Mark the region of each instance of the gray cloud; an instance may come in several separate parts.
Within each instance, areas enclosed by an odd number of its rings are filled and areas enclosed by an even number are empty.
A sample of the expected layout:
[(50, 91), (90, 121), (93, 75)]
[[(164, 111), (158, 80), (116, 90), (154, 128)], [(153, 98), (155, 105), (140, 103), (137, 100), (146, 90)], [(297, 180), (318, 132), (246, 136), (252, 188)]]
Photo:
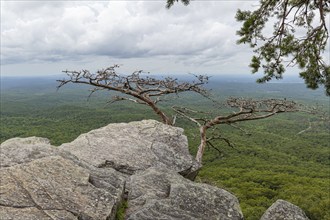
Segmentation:
[[(170, 71), (187, 69), (195, 67), (196, 70), (222, 69), (221, 65), (232, 62), (233, 58), (237, 59), (239, 53), (246, 54), (247, 47), (235, 45), (237, 38), (234, 34), (240, 25), (234, 19), (237, 8), (251, 8), (251, 2), (237, 1), (201, 1), (193, 2), (187, 7), (178, 4), (170, 10), (165, 10), (165, 1), (112, 1), (106, 2), (40, 1), (16, 2), (2, 2), (1, 29), (1, 57), (3, 66), (9, 65), (8, 70), (12, 70), (14, 64), (28, 65), (28, 63), (38, 64), (51, 62), (84, 61), (94, 63), (102, 57), (130, 63), (134, 60), (144, 59), (154, 63), (158, 63), (159, 70), (164, 69), (160, 65), (166, 64)], [(250, 57), (239, 59), (242, 64)], [(151, 64), (150, 69), (157, 69), (157, 65)], [(200, 67), (205, 63), (205, 68)]]

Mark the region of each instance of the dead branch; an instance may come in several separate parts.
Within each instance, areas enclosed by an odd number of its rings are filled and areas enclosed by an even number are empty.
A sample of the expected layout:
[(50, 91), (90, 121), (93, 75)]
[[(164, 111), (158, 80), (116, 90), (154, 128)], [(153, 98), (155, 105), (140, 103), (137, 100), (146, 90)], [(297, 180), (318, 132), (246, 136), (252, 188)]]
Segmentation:
[(204, 120), (200, 118), (195, 118), (191, 117), (186, 113), (193, 112), (191, 113), (196, 113), (199, 111), (191, 110), (189, 109), (184, 107), (172, 106), (172, 109), (180, 116), (184, 118), (188, 119), (194, 123), (198, 126), (199, 126), (200, 128), (201, 124), (199, 121), (203, 120), (204, 122)]
[(215, 136), (213, 134), (210, 138), (206, 138), (208, 139), (205, 141), (210, 142), (213, 140), (221, 140), (225, 142), (229, 147), (234, 148), (235, 148), (233, 143), (227, 138), (223, 137), (219, 135)]
[[(174, 111), (176, 111), (180, 116), (189, 120), (193, 122), (199, 126), (200, 134), (200, 144), (196, 156), (196, 160), (201, 164), (204, 151), (207, 144), (211, 143), (211, 140), (220, 139), (226, 142), (229, 146), (233, 147), (233, 146), (229, 139), (219, 136), (212, 135), (207, 138), (207, 133), (208, 129), (213, 128), (218, 125), (224, 124), (229, 125), (244, 132), (245, 134), (249, 134), (248, 132), (240, 128), (236, 124), (239, 122), (257, 120), (264, 119), (281, 113), (296, 112), (300, 111), (305, 112), (311, 113), (315, 112), (312, 108), (308, 108), (295, 102), (284, 99), (274, 99), (256, 100), (252, 99), (236, 98), (232, 97), (227, 100), (226, 106), (232, 109), (232, 113), (224, 115), (219, 115), (213, 116), (204, 112), (195, 111), (185, 108), (173, 107)], [(203, 125), (200, 121), (204, 122)], [(202, 113), (203, 117), (200, 117)]]
[(204, 84), (208, 83), (208, 77), (201, 75), (194, 75), (196, 79), (192, 82), (180, 82), (175, 78), (170, 77), (162, 78), (158, 78), (147, 75), (141, 70), (135, 71), (131, 74), (127, 75), (119, 74), (116, 70), (121, 66), (117, 65), (114, 65), (107, 68), (99, 70), (94, 74), (87, 70), (75, 71), (66, 70), (62, 72), (67, 73), (68, 79), (56, 80), (59, 82), (58, 89), (69, 83), (83, 84), (93, 86), (89, 97), (95, 92), (101, 90), (115, 91), (123, 94), (123, 97), (115, 96), (110, 103), (127, 100), (135, 103), (148, 105), (161, 119), (163, 123), (171, 125), (173, 124), (173, 120), (168, 116), (158, 107), (157, 103), (164, 100), (160, 98), (169, 94), (178, 94), (184, 92), (195, 92), (205, 97), (210, 96), (207, 90), (203, 88)]
[(221, 150), (220, 150), (215, 146), (214, 146), (212, 142), (208, 141), (207, 142), (207, 146), (210, 146), (211, 147), (218, 152), (219, 156), (223, 155), (222, 154)]

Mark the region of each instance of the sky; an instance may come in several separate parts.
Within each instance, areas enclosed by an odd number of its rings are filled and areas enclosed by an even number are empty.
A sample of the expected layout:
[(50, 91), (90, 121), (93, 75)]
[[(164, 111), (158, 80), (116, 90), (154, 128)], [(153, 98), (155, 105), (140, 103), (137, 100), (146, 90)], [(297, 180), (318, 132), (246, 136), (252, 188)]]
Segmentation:
[(99, 1), (29, 1), (25, 0), (17, 1), (1, 1), (1, 76), (8, 76), (22, 75), (26, 76), (55, 75), (59, 74), (64, 70), (77, 70), (86, 69), (94, 71), (116, 64), (122, 64), (120, 71), (128, 73), (138, 70), (163, 74), (193, 73), (198, 74), (223, 74), (228, 75), (249, 74), (250, 70), (249, 65), (252, 54), (251, 49), (246, 45), (236, 45), (238, 38), (236, 31), (240, 29), (240, 24), (234, 19), (237, 9), (250, 9), (257, 6), (258, 1), (192, 1), (188, 7), (178, 3), (169, 10), (165, 8), (166, 0), (142, 1), (115, 1), (111, 0)]

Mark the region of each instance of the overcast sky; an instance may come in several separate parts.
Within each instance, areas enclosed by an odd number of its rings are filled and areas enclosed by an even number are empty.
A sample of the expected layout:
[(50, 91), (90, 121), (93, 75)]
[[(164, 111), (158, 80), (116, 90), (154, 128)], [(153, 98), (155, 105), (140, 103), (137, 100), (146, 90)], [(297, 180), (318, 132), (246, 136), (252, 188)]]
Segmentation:
[(72, 70), (89, 69), (93, 71), (114, 64), (124, 64), (120, 71), (129, 72), (140, 69), (154, 73), (184, 73), (229, 74), (247, 74), (251, 71), (248, 66), (252, 53), (248, 46), (235, 44), (238, 38), (235, 33), (240, 27), (240, 23), (236, 22), (234, 17), (237, 9), (248, 9), (256, 5), (259, 1), (192, 1), (188, 8), (178, 3), (168, 11), (165, 7), (165, 0), (157, 0), (153, 1), (1, 1), (1, 75), (55, 75), (66, 69)]

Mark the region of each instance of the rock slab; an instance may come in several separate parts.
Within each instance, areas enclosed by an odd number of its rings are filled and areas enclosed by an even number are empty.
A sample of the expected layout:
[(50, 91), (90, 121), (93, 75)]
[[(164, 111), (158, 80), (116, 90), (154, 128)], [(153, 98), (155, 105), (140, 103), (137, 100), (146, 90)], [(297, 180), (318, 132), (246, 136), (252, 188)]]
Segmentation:
[[(61, 153), (57, 148), (51, 145), (49, 140), (45, 138), (37, 137), (29, 137), (27, 138), (13, 138), (6, 141), (1, 144), (0, 159), (1, 157), (0, 163), (0, 167), (7, 167), (12, 166), (18, 164), (30, 162), (36, 159), (39, 159), (44, 157), (51, 156), (60, 155)], [(67, 154), (61, 154), (65, 156)]]
[(1, 195), (0, 202), (0, 214), (3, 219), (11, 219), (7, 217), (17, 216), (13, 219), (65, 219), (103, 219), (110, 219), (113, 212), (117, 207), (118, 195), (113, 195), (110, 191), (94, 186), (90, 178), (89, 171), (78, 166), (71, 161), (58, 156), (50, 156), (27, 163), (0, 170)]
[(261, 218), (260, 220), (309, 220), (309, 219), (304, 212), (304, 211), (299, 208), (299, 207), (288, 202), (283, 200), (277, 200), (272, 206), (268, 208)]
[(150, 167), (164, 167), (179, 172), (179, 173), (192, 179), (196, 176), (199, 165), (192, 157), (189, 152), (187, 138), (183, 133), (183, 129), (163, 124), (154, 120), (145, 120), (137, 122), (112, 124), (102, 128), (91, 131), (85, 134), (80, 135), (77, 139), (70, 143), (64, 144), (58, 148), (68, 151), (80, 159), (91, 164), (96, 167), (110, 167), (120, 172), (131, 175), (138, 171), (145, 170)]
[(112, 169), (97, 169), (87, 164), (82, 163), (69, 153), (59, 150), (55, 147), (50, 145), (48, 139), (33, 137), (28, 138), (16, 138), (6, 141), (0, 146), (1, 158), (0, 181), (0, 215), (2, 220), (24, 220), (47, 219), (61, 219), (65, 220), (78, 219), (84, 220), (115, 219), (116, 210), (122, 199), (124, 193), (125, 179), (121, 174)]
[(161, 219), (176, 220), (194, 220), (203, 219), (208, 220), (212, 219), (227, 220), (241, 220), (243, 217), (237, 198), (235, 196), (224, 190), (205, 184), (196, 183), (184, 178), (173, 171), (163, 168), (150, 168), (145, 171), (136, 174), (130, 177), (129, 187), (128, 202), (127, 219), (134, 220), (142, 219), (147, 220)]

